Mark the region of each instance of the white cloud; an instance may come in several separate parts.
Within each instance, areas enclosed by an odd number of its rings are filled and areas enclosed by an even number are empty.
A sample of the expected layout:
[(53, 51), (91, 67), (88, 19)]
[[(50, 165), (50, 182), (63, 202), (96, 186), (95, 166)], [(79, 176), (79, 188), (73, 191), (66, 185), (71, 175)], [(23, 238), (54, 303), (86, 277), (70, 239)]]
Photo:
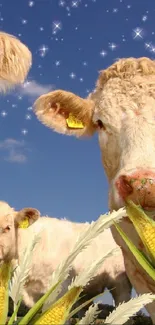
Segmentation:
[(1, 159), (10, 162), (19, 163), (23, 163), (27, 161), (27, 157), (25, 153), (26, 150), (25, 143), (24, 141), (20, 141), (10, 138), (9, 138), (2, 141), (0, 141), (0, 155)]
[(27, 81), (22, 84), (19, 89), (19, 92), (23, 95), (27, 95), (29, 97), (37, 97), (42, 95), (48, 92), (53, 90), (54, 88), (54, 86), (52, 85), (43, 85), (38, 83), (34, 80), (30, 81)]

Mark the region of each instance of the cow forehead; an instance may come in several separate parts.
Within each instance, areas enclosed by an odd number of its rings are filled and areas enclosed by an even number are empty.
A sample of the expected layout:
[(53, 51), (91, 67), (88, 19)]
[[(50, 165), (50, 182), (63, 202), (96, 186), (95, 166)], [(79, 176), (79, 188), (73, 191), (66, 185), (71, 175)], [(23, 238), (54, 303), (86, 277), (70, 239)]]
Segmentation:
[(115, 125), (117, 127), (121, 126), (121, 122), (126, 117), (130, 119), (130, 117), (138, 116), (142, 115), (151, 119), (155, 119), (155, 76), (139, 76), (139, 75), (129, 79), (112, 78), (108, 80), (103, 89), (97, 90), (92, 96), (95, 102), (95, 106), (93, 119), (97, 118), (95, 117), (105, 118), (109, 121), (111, 125)]
[(3, 226), (5, 224), (14, 222), (13, 221), (14, 211), (15, 210), (11, 208), (6, 202), (0, 201), (0, 225)]
[(9, 214), (11, 213), (7, 214), (0, 214), (0, 226), (2, 227), (4, 225), (8, 224), (12, 224), (14, 221), (13, 214)]
[(111, 66), (104, 70), (100, 71), (100, 74), (97, 83), (97, 87), (98, 89), (102, 88), (106, 84), (108, 80), (118, 78), (123, 79), (121, 80), (127, 79), (131, 79), (135, 77), (143, 77), (154, 76), (155, 74), (155, 61), (150, 59), (150, 58), (145, 57), (137, 58), (129, 57), (131, 58), (127, 58), (121, 59), (112, 64)]

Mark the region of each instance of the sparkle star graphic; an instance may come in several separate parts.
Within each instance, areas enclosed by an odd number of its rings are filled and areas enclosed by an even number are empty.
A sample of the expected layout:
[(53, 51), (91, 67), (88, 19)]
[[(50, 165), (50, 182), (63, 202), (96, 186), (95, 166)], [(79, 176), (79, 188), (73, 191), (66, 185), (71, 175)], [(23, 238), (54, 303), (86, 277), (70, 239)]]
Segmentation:
[(144, 33), (143, 29), (138, 27), (134, 29), (132, 35), (133, 35), (133, 39), (143, 39)]

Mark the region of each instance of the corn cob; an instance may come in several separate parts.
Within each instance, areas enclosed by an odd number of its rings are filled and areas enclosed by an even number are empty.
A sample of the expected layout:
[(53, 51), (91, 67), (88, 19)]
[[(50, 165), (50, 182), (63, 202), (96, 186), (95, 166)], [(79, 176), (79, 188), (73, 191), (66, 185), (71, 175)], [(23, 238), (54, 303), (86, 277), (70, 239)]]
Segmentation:
[(82, 291), (82, 287), (73, 287), (73, 288), (69, 290), (66, 294), (55, 303), (46, 311), (42, 314), (40, 318), (33, 324), (36, 325), (56, 325), (63, 324), (66, 320), (67, 316), (68, 316), (71, 309), (74, 303), (75, 303), (79, 296)]
[(126, 208), (127, 214), (129, 218), (133, 223), (146, 249), (150, 259), (151, 259), (151, 261), (155, 266), (155, 223), (152, 219), (148, 217), (140, 207), (136, 206), (133, 202), (129, 201), (127, 201)]
[(6, 323), (8, 311), (8, 298), (9, 300), (8, 286), (11, 274), (11, 263), (4, 263), (0, 268), (0, 324), (4, 324), (3, 325)]

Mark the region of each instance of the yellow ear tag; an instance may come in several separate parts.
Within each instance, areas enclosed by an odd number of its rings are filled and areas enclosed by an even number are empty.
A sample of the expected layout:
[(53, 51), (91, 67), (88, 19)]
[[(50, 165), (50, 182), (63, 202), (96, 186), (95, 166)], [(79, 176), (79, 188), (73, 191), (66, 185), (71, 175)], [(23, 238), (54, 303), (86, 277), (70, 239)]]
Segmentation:
[(19, 223), (18, 228), (28, 228), (29, 226), (29, 219), (27, 216), (25, 219), (20, 222)]
[(70, 128), (83, 129), (84, 127), (83, 123), (70, 113), (68, 118), (66, 120), (68, 127)]

